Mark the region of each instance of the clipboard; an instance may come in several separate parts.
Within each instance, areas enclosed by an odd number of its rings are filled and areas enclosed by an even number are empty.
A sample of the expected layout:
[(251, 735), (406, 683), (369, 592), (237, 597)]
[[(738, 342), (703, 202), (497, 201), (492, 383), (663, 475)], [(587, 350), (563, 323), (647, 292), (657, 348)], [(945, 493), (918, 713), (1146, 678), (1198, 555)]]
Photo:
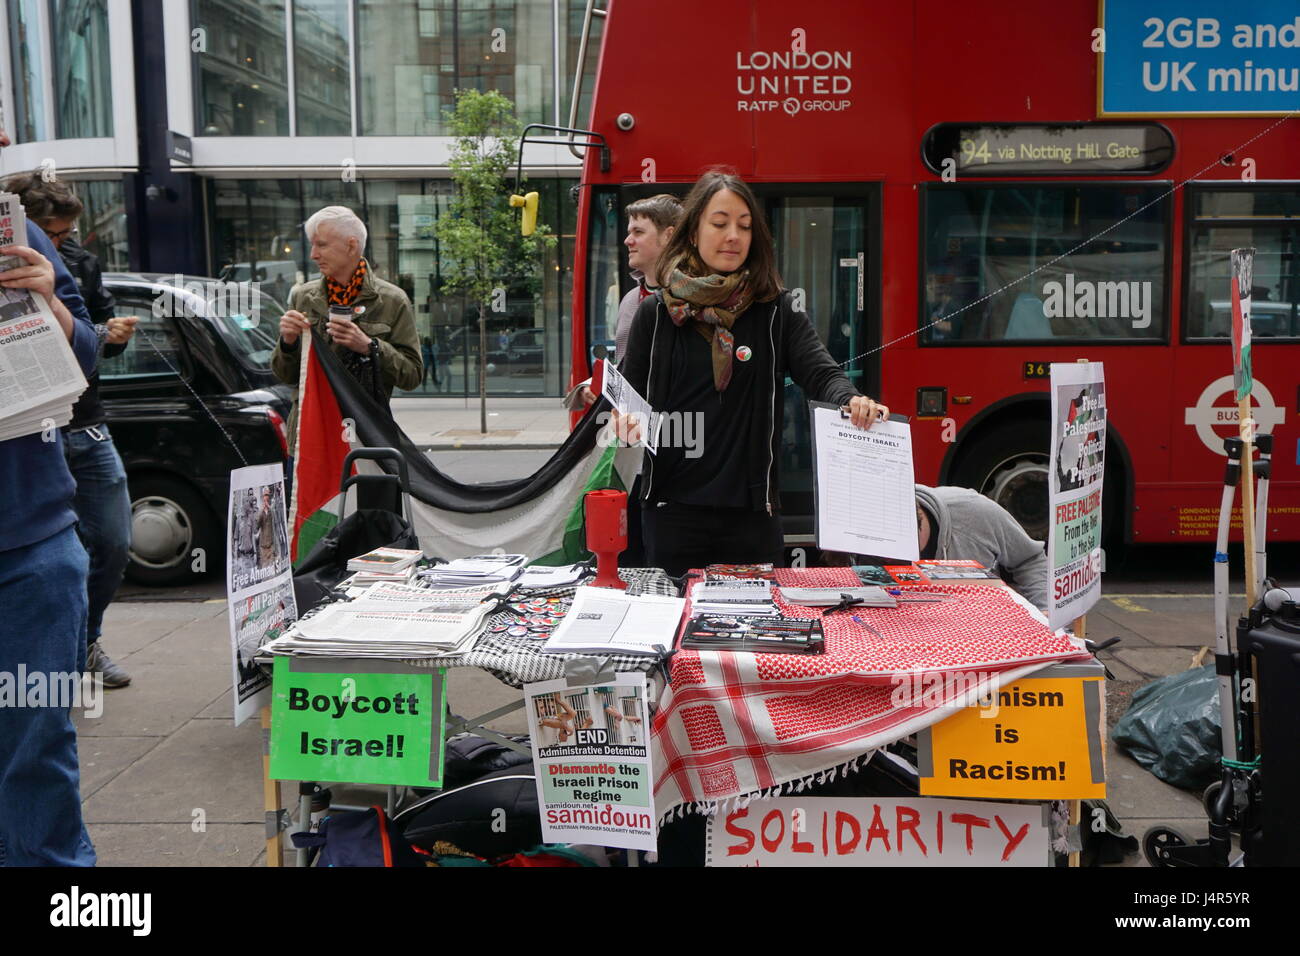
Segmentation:
[[(816, 410), (821, 409), (837, 410), (841, 420), (850, 420), (849, 410), (844, 406), (831, 403), (808, 400), (812, 458), (814, 475), (813, 485), (814, 521), (813, 526), (814, 536), (818, 543), (818, 547), (822, 547), (818, 533), (821, 526), (820, 520), (823, 504), (819, 487), (820, 483), (817, 474), (817, 463), (819, 459), (817, 437)], [(888, 421), (900, 424), (910, 424), (910, 416), (891, 413)]]

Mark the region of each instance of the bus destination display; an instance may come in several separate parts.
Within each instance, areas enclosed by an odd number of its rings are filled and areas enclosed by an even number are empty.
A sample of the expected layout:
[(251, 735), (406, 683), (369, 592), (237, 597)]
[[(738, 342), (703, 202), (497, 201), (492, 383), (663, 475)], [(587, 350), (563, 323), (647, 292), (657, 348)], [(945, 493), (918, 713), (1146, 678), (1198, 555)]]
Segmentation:
[(981, 125), (939, 124), (926, 134), (923, 149), (926, 164), (939, 174), (950, 172), (958, 177), (1082, 174), (1103, 175), (1153, 174), (1165, 168), (1173, 157), (1173, 138), (1167, 129), (1157, 124), (1087, 124), (1071, 125), (1049, 124), (987, 124)]

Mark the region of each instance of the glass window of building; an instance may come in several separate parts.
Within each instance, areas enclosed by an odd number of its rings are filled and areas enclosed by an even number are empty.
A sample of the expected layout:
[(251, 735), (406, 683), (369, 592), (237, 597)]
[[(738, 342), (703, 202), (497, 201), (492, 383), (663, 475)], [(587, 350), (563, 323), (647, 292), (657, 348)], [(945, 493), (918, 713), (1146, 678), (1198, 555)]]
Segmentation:
[(442, 112), (453, 107), (455, 89), (497, 90), (515, 102), (521, 122), (551, 122), (553, 95), (554, 28), (552, 0), (358, 0), (358, 69), (361, 85), (360, 132), (364, 135), (446, 135)]
[(347, 0), (293, 0), (294, 82), (298, 135), (351, 135), (350, 23)]
[(78, 224), (78, 240), (83, 247), (97, 257), (104, 271), (129, 271), (130, 265), (128, 235), (123, 186), (121, 180), (75, 182), (72, 185), (84, 208)]
[(1254, 248), (1251, 299), (1251, 332), (1255, 339), (1300, 337), (1300, 191), (1292, 187), (1251, 189), (1197, 190), (1189, 196), (1189, 206), (1194, 212), (1188, 255), (1188, 280), (1185, 336), (1190, 339), (1227, 339), (1231, 335), (1230, 254), (1235, 248)]
[(924, 286), (921, 292), (920, 326), (925, 344), (962, 345), (1014, 339), (1043, 341), (1159, 339), (1165, 335), (1165, 271), (1171, 202), (1158, 202), (1164, 189), (1154, 185), (1006, 185), (926, 189), (923, 217)]
[(364, 135), (444, 135), (443, 110), (453, 108), (456, 83), (456, 33), (455, 0), (358, 0), (358, 71), (361, 82), (359, 132)]
[[(260, 291), (284, 303), (295, 281), (317, 277), (302, 226), (309, 215), (326, 205), (344, 205), (354, 210), (368, 226), (367, 256), (376, 275), (402, 288), (411, 300), (427, 372), (415, 394), (478, 394), (478, 305), (444, 290), (443, 257), (435, 226), (450, 208), (452, 185), (449, 180), (364, 180), (350, 185), (335, 179), (210, 180), (208, 188), (213, 272), (230, 281), (260, 281)], [(559, 246), (537, 261), (526, 261), (507, 279), (503, 310), (488, 313), (488, 390), (495, 395), (560, 395), (567, 387), (570, 265), (573, 253), (574, 214), (569, 192), (574, 180), (538, 180), (528, 184), (540, 192), (544, 223), (560, 238)]]
[(112, 83), (107, 10), (107, 0), (51, 0), (50, 8), (57, 133), (58, 138), (108, 137), (113, 135), (112, 106)]
[(193, 52), (196, 81), (196, 128), (202, 136), (264, 136), (289, 135), (285, 0), (193, 0), (192, 28), (202, 30), (203, 50)]
[(551, 0), (458, 0), (458, 84), (461, 88), (498, 91), (515, 103), (517, 115), (522, 123), (552, 122), (554, 42), (553, 8)]
[[(562, 99), (561, 105), (564, 110), (572, 110), (573, 81), (575, 73), (587, 3), (583, 0), (565, 0), (565, 34), (561, 48), (563, 56), (561, 63)], [(604, 18), (593, 16), (587, 43), (586, 61), (582, 66), (581, 83), (577, 94), (580, 98), (575, 127), (588, 127), (590, 118), (591, 100), (595, 78), (595, 69), (601, 44)], [(566, 111), (561, 119), (561, 125), (567, 125), (568, 115)]]
[(45, 59), (40, 35), (39, 16), (39, 0), (8, 0), (7, 5), (9, 40), (9, 55), (15, 116), (8, 131), (15, 142), (32, 142), (50, 138), (46, 127), (44, 85), (45, 75)]

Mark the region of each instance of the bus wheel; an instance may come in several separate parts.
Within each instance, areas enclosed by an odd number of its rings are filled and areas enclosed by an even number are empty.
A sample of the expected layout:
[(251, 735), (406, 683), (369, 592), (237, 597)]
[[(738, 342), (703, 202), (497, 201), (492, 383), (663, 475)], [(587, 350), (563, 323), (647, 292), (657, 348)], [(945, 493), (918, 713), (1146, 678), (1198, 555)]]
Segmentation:
[(1032, 426), (1008, 423), (978, 436), (954, 473), (954, 484), (972, 488), (991, 498), (1012, 515), (1030, 537), (1040, 541), (1045, 540), (1049, 522), (1049, 456), (1043, 448), (1042, 437)]

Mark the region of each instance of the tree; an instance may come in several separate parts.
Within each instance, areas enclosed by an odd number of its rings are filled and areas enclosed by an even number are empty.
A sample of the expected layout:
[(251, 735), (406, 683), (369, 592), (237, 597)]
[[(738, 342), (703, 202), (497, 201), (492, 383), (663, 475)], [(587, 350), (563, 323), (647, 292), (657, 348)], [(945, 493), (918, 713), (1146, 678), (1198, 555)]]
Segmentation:
[(436, 233), (445, 253), (443, 290), (463, 294), (478, 306), (479, 324), (478, 378), (481, 408), (481, 433), (486, 433), (487, 310), (492, 297), (503, 298), (505, 289), (527, 275), (540, 276), (541, 253), (555, 244), (555, 238), (540, 222), (533, 236), (521, 237), (516, 215), (509, 205), (512, 169), (516, 161), (521, 127), (511, 101), (496, 91), (458, 90), (455, 110), (445, 113), (454, 139), (450, 160), (454, 193), (449, 215), (439, 220)]

